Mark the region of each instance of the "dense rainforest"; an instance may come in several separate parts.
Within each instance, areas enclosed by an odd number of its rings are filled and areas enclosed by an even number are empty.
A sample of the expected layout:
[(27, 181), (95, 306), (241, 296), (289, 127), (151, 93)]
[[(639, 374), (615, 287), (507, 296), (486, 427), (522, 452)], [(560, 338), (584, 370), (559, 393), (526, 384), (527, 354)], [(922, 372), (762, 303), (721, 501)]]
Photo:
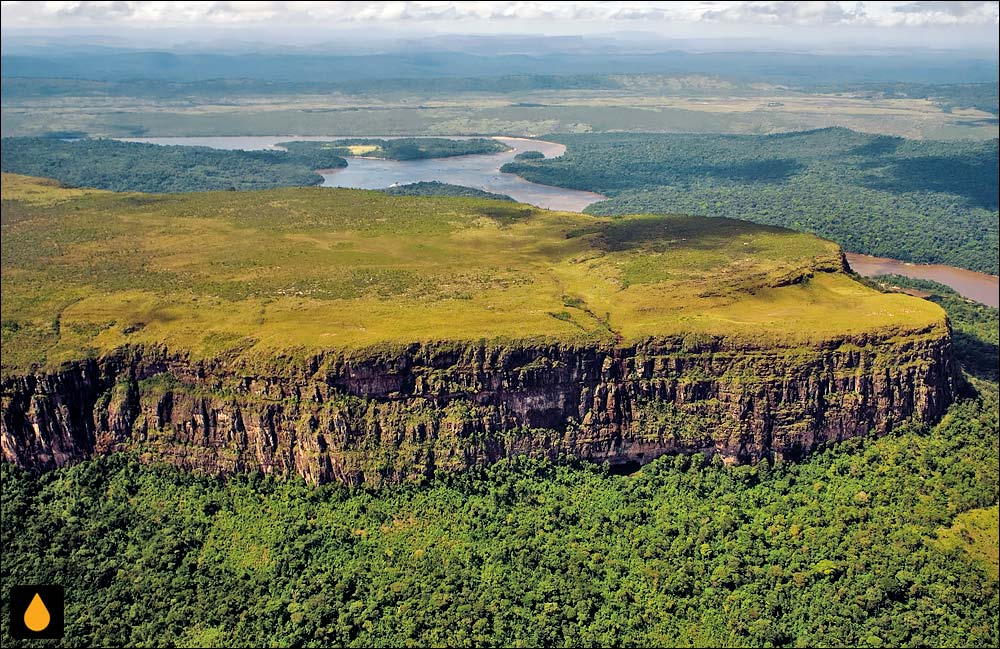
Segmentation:
[(91, 187), (116, 191), (175, 192), (236, 189), (241, 190), (318, 185), (324, 180), (313, 170), (346, 166), (346, 160), (331, 151), (318, 149), (298, 152), (225, 150), (188, 146), (169, 146), (102, 139), (70, 141), (53, 138), (3, 138), (0, 153), (0, 170), (7, 172), (53, 178), (67, 185)]
[[(942, 292), (932, 298), (947, 309), (960, 338), (957, 352), (972, 381), (966, 396), (932, 429), (905, 424), (883, 439), (855, 439), (820, 452), (801, 464), (762, 464), (730, 468), (701, 455), (663, 457), (630, 476), (612, 475), (605, 466), (509, 459), (477, 472), (429, 477), (425, 483), (372, 491), (331, 484), (316, 488), (256, 475), (236, 475), (224, 481), (160, 466), (145, 466), (129, 455), (115, 455), (37, 476), (2, 464), (2, 587), (25, 582), (67, 584), (67, 646), (106, 645), (495, 646), (766, 646), (793, 645), (895, 646), (997, 646), (997, 619), (998, 385), (984, 364), (997, 355), (997, 311)], [(19, 646), (3, 624), (3, 646)], [(875, 280), (891, 288), (906, 281)]]
[(610, 199), (587, 207), (589, 213), (609, 215), (646, 212), (682, 213), (739, 218), (818, 234), (838, 242), (848, 251), (924, 263), (943, 263), (997, 275), (998, 271), (998, 141), (972, 142), (921, 141), (859, 133), (841, 127), (774, 135), (606, 134), (563, 134), (544, 137), (568, 145), (567, 153), (555, 159), (513, 161), (501, 169), (540, 183), (605, 193)]

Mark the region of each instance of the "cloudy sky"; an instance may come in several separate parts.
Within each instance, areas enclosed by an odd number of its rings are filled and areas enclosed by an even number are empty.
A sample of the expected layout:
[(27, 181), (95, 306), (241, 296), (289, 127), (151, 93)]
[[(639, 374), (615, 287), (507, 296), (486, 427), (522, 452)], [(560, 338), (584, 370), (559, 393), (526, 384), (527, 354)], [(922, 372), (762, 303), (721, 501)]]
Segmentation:
[(641, 31), (674, 38), (749, 38), (817, 45), (858, 43), (936, 47), (996, 48), (998, 28), (998, 1), (797, 2), (749, 1), (652, 2), (514, 1), (460, 2), (414, 0), (406, 2), (270, 2), (266, 1), (148, 2), (116, 1), (2, 2), (2, 21), (4, 36), (32, 34), (108, 34), (124, 40), (184, 38), (241, 37), (278, 41), (294, 36), (298, 43), (323, 40), (336, 33), (360, 33), (412, 35), (442, 33), (486, 34), (490, 33), (567, 35)]

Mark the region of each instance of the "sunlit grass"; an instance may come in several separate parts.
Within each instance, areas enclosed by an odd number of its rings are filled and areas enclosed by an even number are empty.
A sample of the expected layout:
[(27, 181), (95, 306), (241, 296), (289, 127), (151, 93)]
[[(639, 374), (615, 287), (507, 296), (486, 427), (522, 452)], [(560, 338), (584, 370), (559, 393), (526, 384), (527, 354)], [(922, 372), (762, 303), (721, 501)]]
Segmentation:
[(970, 510), (958, 515), (951, 527), (942, 529), (938, 531), (936, 540), (932, 541), (933, 546), (944, 551), (948, 551), (958, 548), (967, 553), (969, 557), (983, 565), (996, 580), (1000, 574), (1000, 511), (996, 505), (991, 507)]
[(856, 283), (841, 272), (838, 246), (810, 235), (724, 219), (640, 216), (614, 218), (550, 211), (482, 199), (394, 197), (368, 191), (313, 188), (165, 195), (124, 194), (60, 188), (47, 181), (3, 175), (2, 283), (3, 369), (6, 374), (107, 353), (125, 344), (155, 344), (196, 357), (346, 350), (422, 341), (541, 338), (571, 342), (628, 342), (652, 336), (699, 334), (735, 337), (764, 344), (792, 345), (874, 330), (904, 332), (944, 326), (944, 314), (935, 304), (902, 295), (883, 295)]
[(352, 156), (359, 156), (374, 152), (380, 148), (376, 145), (350, 145), (346, 147), (350, 152)]

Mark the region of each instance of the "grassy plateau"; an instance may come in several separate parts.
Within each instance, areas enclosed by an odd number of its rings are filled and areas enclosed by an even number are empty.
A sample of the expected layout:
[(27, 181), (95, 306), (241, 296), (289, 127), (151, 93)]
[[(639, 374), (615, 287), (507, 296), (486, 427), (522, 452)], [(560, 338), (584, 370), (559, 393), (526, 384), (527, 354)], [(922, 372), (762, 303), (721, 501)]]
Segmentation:
[(198, 357), (351, 350), (419, 341), (541, 338), (573, 342), (626, 342), (659, 335), (721, 335), (768, 345), (795, 345), (873, 331), (893, 335), (946, 326), (945, 314), (938, 305), (902, 294), (884, 294), (856, 282), (842, 271), (838, 245), (808, 234), (721, 218), (640, 215), (612, 217), (548, 211), (520, 204), (471, 198), (400, 197), (359, 190), (308, 188), (179, 194), (142, 194), (64, 188), (49, 180), (4, 173), (2, 180), (2, 332), (3, 374), (21, 373), (107, 352), (126, 344), (155, 344)]

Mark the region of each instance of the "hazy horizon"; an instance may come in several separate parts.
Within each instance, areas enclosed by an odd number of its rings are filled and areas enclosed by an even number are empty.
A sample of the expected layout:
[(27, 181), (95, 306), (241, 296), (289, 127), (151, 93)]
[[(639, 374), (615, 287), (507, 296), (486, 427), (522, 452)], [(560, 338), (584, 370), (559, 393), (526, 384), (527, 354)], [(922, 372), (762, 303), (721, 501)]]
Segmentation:
[(297, 2), (31, 2), (3, 2), (1, 36), (6, 54), (46, 48), (106, 47), (197, 52), (242, 52), (275, 50), (373, 53), (404, 50), (417, 43), (458, 51), (499, 44), (505, 53), (528, 47), (543, 50), (585, 48), (656, 51), (675, 49), (698, 51), (755, 50), (808, 51), (828, 54), (907, 50), (944, 50), (996, 58), (998, 49), (998, 3), (994, 2), (558, 2)]

